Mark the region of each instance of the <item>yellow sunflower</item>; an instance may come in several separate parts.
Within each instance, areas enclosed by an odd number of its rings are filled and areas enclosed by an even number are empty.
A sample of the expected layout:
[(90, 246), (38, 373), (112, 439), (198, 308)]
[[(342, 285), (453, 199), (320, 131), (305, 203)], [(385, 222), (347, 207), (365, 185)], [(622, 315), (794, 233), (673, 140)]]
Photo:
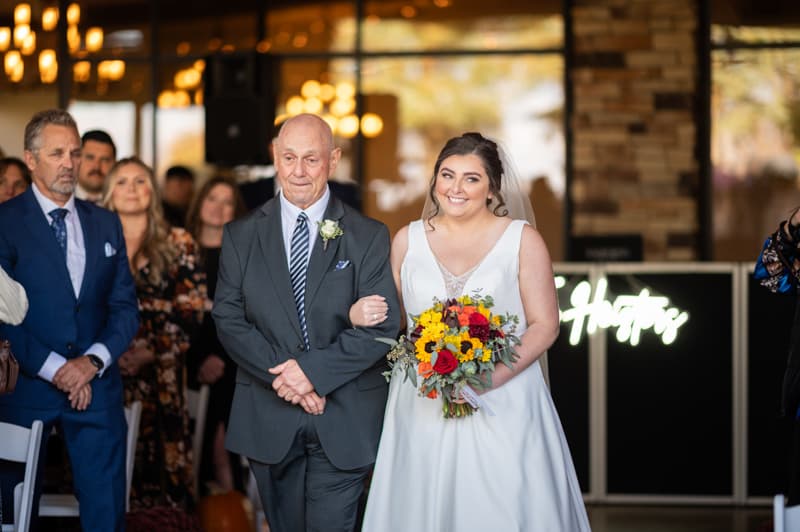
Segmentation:
[(469, 333), (466, 330), (461, 333), (460, 346), (458, 357), (459, 362), (466, 362), (474, 359), (476, 350), (483, 349), (483, 343), (477, 338), (470, 337)]
[(437, 349), (441, 335), (431, 335), (427, 329), (422, 332), (422, 333), (419, 339), (415, 343), (415, 354), (417, 359), (423, 362), (430, 362), (431, 356), (430, 350)]

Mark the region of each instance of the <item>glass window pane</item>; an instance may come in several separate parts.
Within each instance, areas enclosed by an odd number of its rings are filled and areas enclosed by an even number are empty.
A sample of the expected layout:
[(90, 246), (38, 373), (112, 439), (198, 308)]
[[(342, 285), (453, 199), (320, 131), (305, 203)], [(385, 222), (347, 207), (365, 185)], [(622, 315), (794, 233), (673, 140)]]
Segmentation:
[(73, 81), (71, 95), (72, 99), (109, 101), (132, 100), (142, 103), (150, 98), (150, 66), (146, 62), (117, 59), (109, 59), (100, 61), (77, 61), (72, 63)]
[(366, 17), (363, 23), (363, 47), (365, 51), (385, 51), (462, 50), (503, 50), (533, 48), (557, 48), (563, 45), (563, 22), (560, 2), (495, 2), (489, 10), (484, 0), (465, 0), (458, 2), (447, 0), (436, 0), (431, 2), (379, 1), (367, 2), (365, 8)]
[(788, 42), (800, 42), (800, 28), (792, 27), (788, 26), (779, 28), (775, 27), (751, 26), (717, 25), (712, 25), (712, 43), (716, 45), (725, 45)]
[(555, 55), (471, 56), (452, 58), (399, 58), (366, 60), (363, 67), (364, 111), (377, 114), (384, 125), (380, 134), (365, 141), (365, 165), (363, 174), (364, 208), (366, 213), (387, 223), (392, 233), (420, 215), (436, 157), (448, 138), (470, 131), (478, 131), (499, 141), (506, 147), (525, 185), (530, 191), (539, 229), (544, 236), (554, 260), (561, 260), (563, 227), (561, 216), (565, 188), (564, 161), (562, 57)]
[(248, 12), (218, 16), (191, 18), (181, 18), (166, 21), (159, 27), (159, 45), (162, 53), (166, 55), (175, 54), (179, 56), (199, 56), (220, 51), (227, 52), (255, 49), (257, 39), (257, 27), (256, 10)]
[(119, 159), (135, 154), (136, 120), (136, 104), (132, 101), (104, 102), (100, 101), (75, 100), (70, 103), (68, 110), (76, 121), (81, 135), (87, 131), (97, 129), (107, 132), (113, 140), (116, 147), (118, 160)]
[[(106, 56), (121, 57), (148, 57), (151, 52), (150, 11), (145, 5), (135, 9), (126, 4), (110, 4), (103, 0), (86, 0), (79, 2), (73, 2), (69, 4), (80, 6), (76, 12), (78, 23), (73, 25), (68, 19), (67, 38), (71, 55), (78, 59)], [(102, 38), (98, 40), (96, 35), (90, 32), (90, 28), (99, 28), (102, 32)], [(94, 46), (101, 46), (97, 50)], [(68, 16), (72, 15), (68, 10)]]
[(295, 52), (317, 52), (322, 51), (353, 52), (355, 45), (355, 19), (354, 2), (334, 2), (304, 3), (300, 6), (278, 7), (270, 10), (267, 16), (267, 38), (263, 43), (259, 43), (259, 51), (288, 53)]
[(800, 124), (800, 49), (770, 50), (715, 51), (712, 56), (712, 121), (711, 156), (713, 171), (713, 231), (715, 260), (754, 260), (764, 241), (800, 202), (799, 174), (800, 150), (797, 144)]
[(342, 182), (356, 182), (353, 139), (358, 132), (358, 119), (356, 115), (355, 78), (351, 60), (330, 61), (326, 60), (286, 60), (281, 62), (276, 121), (280, 122), (289, 116), (305, 112), (317, 114), (324, 117), (333, 128), (337, 143), (342, 149), (342, 156), (333, 179)]
[(204, 133), (205, 129), (205, 115), (203, 106), (191, 105), (180, 107), (158, 108), (156, 115), (156, 131), (157, 139), (156, 154), (153, 153), (152, 129), (153, 125), (153, 105), (149, 103), (141, 108), (142, 133), (140, 143), (140, 152), (144, 161), (153, 166), (159, 183), (168, 168), (174, 165), (183, 165), (191, 168), (202, 179), (212, 172), (205, 163)]
[[(148, 62), (116, 60), (122, 62), (110, 68), (97, 63), (81, 62), (73, 64), (73, 82), (70, 98), (69, 111), (73, 112), (81, 133), (91, 129), (102, 129), (110, 134), (116, 145), (118, 158), (139, 154), (138, 150), (141, 128), (137, 118), (139, 108), (150, 99), (150, 67)], [(74, 70), (83, 71), (85, 66), (87, 78), (79, 78)]]

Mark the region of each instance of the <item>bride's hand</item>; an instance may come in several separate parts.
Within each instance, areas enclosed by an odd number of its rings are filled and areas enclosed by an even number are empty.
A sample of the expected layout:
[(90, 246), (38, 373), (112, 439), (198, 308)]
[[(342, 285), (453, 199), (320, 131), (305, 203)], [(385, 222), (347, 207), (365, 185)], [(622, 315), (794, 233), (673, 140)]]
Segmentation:
[(388, 305), (384, 297), (379, 295), (369, 295), (361, 298), (352, 305), (349, 312), (349, 317), (351, 324), (355, 327), (371, 327), (376, 326), (387, 319)]

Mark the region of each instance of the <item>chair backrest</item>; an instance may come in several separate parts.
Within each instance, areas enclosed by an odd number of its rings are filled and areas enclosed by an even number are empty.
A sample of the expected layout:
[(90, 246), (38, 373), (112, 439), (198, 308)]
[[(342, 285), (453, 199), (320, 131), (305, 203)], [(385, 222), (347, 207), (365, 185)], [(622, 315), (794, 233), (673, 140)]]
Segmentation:
[(774, 532), (792, 532), (800, 530), (800, 505), (796, 505), (789, 507), (785, 507), (785, 499), (784, 495), (780, 494), (774, 497), (773, 509), (774, 511), (773, 519), (774, 523)]
[(136, 453), (136, 445), (138, 436), (142, 407), (141, 401), (134, 401), (129, 406), (124, 408), (126, 420), (128, 426), (126, 438), (126, 461), (125, 465), (126, 477), (126, 511), (130, 511), (130, 494), (132, 482), (134, 464)]
[(42, 438), (43, 424), (41, 420), (35, 420), (30, 429), (9, 423), (0, 422), (0, 434), (3, 434), (2, 443), (0, 447), (0, 458), (2, 459), (26, 464), (23, 482), (14, 487), (14, 532), (27, 532), (30, 526), (34, 487)]
[(207, 384), (202, 384), (199, 390), (186, 389), (186, 403), (189, 418), (194, 421), (194, 427), (192, 435), (193, 479), (195, 496), (199, 498), (199, 469), (202, 456), (203, 444), (207, 410), (210, 393), (210, 386)]

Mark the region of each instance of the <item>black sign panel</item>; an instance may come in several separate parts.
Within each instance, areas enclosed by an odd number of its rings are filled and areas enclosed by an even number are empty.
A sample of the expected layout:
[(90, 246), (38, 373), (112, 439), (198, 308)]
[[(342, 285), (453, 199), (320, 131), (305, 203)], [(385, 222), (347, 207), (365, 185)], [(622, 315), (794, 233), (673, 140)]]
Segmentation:
[(665, 346), (661, 337), (650, 330), (642, 331), (638, 345), (617, 341), (614, 328), (608, 330), (607, 355), (607, 492), (612, 494), (701, 495), (732, 496), (732, 273), (669, 273), (649, 274), (609, 274), (609, 300), (620, 294), (639, 294), (644, 287), (653, 295), (669, 297), (670, 306), (689, 312), (689, 320), (681, 326), (673, 343)]
[[(548, 352), (548, 358), (551, 393), (563, 427), (573, 460), (582, 492), (589, 492), (589, 455), (590, 442), (589, 431), (589, 370), (588, 339), (584, 334), (577, 345), (570, 345), (569, 340), (571, 324), (562, 324), (559, 337)], [(558, 290), (559, 306), (563, 310), (569, 307), (569, 295), (577, 283), (588, 280), (588, 276), (584, 274), (575, 275), (555, 273), (566, 278), (566, 285)]]

